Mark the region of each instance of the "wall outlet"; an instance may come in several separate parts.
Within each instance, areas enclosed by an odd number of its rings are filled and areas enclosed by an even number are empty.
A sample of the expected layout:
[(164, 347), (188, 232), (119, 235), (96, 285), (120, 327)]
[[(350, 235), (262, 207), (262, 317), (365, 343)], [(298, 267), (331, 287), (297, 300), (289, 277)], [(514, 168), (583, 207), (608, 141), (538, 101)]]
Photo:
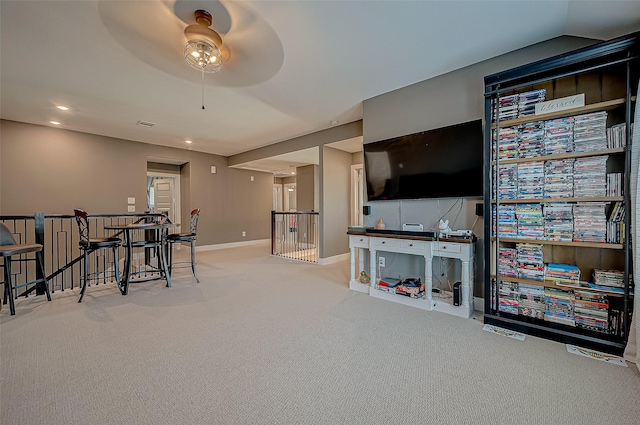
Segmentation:
[(246, 237), (246, 231), (242, 231), (242, 237)]
[(135, 205), (128, 205), (128, 212), (135, 212)]
[(130, 204), (135, 204), (135, 197), (128, 197), (128, 199), (127, 203)]
[(212, 174), (216, 174), (217, 172), (217, 167), (213, 165), (211, 167), (211, 172)]
[(250, 181), (254, 182), (252, 181), (254, 181), (254, 176), (250, 176)]
[(378, 263), (380, 267), (385, 267), (385, 257), (379, 257), (378, 259)]

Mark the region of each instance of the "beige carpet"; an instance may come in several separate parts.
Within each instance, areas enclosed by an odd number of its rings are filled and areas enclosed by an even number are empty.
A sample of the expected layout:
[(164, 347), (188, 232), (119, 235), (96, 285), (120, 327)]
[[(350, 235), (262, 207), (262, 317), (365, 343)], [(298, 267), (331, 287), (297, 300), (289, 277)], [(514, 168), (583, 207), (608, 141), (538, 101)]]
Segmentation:
[(523, 342), (482, 331), (482, 320), (456, 318), (442, 313), (422, 311), (348, 291), (349, 262), (325, 266), (294, 262), (268, 255), (268, 246), (198, 252), (200, 284), (195, 284), (189, 269), (175, 270), (172, 289), (158, 281), (137, 284), (123, 297), (112, 284), (89, 288), (83, 304), (77, 304), (77, 291), (56, 292), (49, 304), (41, 296), (18, 300), (16, 316), (9, 316), (8, 307), (0, 312), (1, 377), (0, 388), (0, 423), (9, 425), (134, 424), (535, 424), (637, 424), (640, 417), (640, 374), (637, 369), (612, 365), (567, 353), (565, 345), (528, 336)]

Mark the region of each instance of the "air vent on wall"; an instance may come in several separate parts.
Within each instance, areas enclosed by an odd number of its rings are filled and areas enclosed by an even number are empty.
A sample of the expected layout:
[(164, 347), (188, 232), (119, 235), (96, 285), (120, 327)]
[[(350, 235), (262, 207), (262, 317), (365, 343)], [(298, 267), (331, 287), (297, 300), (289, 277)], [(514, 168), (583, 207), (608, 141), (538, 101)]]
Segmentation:
[(155, 124), (155, 123), (148, 122), (142, 121), (138, 121), (137, 124), (138, 125), (143, 127), (150, 128), (156, 125)]

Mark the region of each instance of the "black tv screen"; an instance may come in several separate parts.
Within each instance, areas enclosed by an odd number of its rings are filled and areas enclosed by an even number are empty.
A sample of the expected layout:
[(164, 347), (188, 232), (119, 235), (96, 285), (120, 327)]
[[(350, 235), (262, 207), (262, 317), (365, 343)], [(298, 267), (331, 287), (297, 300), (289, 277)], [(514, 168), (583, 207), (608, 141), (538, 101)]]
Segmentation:
[(364, 162), (368, 200), (420, 199), (427, 198), (470, 197), (479, 197), (483, 195), (483, 135), (481, 119), (450, 126), (366, 144), (364, 146)]

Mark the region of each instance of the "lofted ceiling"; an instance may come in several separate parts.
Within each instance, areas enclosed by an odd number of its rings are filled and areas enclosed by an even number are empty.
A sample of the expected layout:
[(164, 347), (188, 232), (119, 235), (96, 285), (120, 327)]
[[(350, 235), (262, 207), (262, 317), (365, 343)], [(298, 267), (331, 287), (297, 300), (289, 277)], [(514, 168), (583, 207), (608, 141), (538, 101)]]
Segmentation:
[[(100, 0), (92, 1), (0, 1), (1, 26), (0, 73), (1, 118), (47, 126), (53, 119), (66, 129), (228, 156), (361, 119), (363, 100), (541, 41), (564, 35), (608, 39), (640, 29), (640, 2), (620, 1), (266, 1), (157, 0), (137, 1)], [(201, 8), (213, 14), (213, 28), (222, 35), (228, 57), (220, 73), (204, 75), (204, 110), (202, 74), (188, 66), (183, 58), (184, 26), (194, 23), (193, 12)], [(306, 162), (287, 155), (267, 163), (248, 164), (255, 169), (285, 172), (289, 166)], [(55, 109), (56, 104), (69, 106), (67, 113)], [(136, 124), (141, 121), (155, 124), (149, 128)]]

